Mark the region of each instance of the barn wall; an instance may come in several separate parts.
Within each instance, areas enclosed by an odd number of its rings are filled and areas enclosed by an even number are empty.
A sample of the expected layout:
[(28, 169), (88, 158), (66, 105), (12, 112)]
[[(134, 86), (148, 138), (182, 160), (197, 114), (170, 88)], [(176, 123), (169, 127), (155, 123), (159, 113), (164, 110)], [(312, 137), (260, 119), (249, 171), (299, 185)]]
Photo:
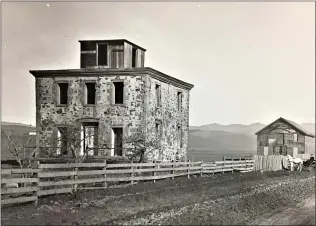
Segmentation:
[(257, 154), (260, 155), (264, 155), (264, 146), (258, 146), (257, 149)]
[(305, 139), (305, 153), (308, 154), (314, 154), (315, 156), (315, 138), (310, 137), (306, 136)]

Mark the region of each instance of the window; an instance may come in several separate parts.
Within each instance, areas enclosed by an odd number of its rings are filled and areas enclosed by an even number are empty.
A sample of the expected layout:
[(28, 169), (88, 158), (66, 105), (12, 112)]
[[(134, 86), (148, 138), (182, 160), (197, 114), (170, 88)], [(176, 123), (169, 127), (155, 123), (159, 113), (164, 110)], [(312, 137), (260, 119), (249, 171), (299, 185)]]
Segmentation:
[(67, 147), (68, 143), (67, 136), (67, 128), (65, 127), (58, 127), (57, 141), (58, 141), (57, 155), (67, 155), (68, 153)]
[(177, 107), (179, 112), (182, 112), (182, 95), (183, 97), (182, 92), (178, 92), (177, 95)]
[(269, 138), (268, 141), (269, 144), (274, 144), (276, 141), (276, 139)]
[(114, 103), (117, 104), (123, 104), (123, 100), (124, 88), (124, 83), (122, 82), (114, 82)]
[(182, 130), (181, 126), (178, 126), (178, 136), (179, 140), (178, 138), (179, 142), (179, 147), (182, 148), (183, 146), (183, 140), (182, 142), (183, 138), (182, 140), (183, 137)]
[(84, 123), (83, 124), (83, 141), (84, 153), (86, 153), (89, 155), (97, 155), (98, 153), (98, 130), (98, 123), (92, 122), (86, 122)]
[(58, 83), (57, 98), (57, 104), (60, 105), (67, 105), (68, 103), (68, 83)]
[(112, 128), (112, 142), (114, 150), (114, 156), (122, 156), (123, 154), (123, 128), (121, 127), (117, 127), (119, 128)]
[(95, 87), (96, 83), (94, 83), (90, 82), (92, 83), (88, 83), (84, 84), (86, 85), (86, 104), (91, 105), (95, 105), (95, 95), (96, 91)]
[(161, 86), (157, 84), (155, 86), (156, 103), (157, 107), (160, 107), (161, 105)]
[(136, 55), (137, 49), (136, 48), (132, 48), (132, 66), (133, 68), (136, 67)]
[(98, 48), (97, 59), (97, 65), (102, 66), (107, 66), (108, 64), (108, 45), (103, 43), (99, 44), (98, 43), (98, 47), (97, 50)]

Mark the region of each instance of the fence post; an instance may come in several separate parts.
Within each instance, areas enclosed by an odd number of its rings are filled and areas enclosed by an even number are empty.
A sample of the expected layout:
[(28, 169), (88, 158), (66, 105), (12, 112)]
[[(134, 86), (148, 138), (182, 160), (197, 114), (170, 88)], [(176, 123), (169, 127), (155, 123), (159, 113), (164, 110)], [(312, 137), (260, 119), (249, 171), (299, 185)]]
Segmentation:
[(188, 162), (189, 162), (187, 166), (188, 166), (187, 175), (188, 173), (188, 179), (190, 179), (190, 170), (191, 164), (189, 159)]
[(247, 167), (247, 159), (245, 157), (245, 166), (246, 172), (248, 170)]
[(174, 162), (176, 161), (172, 160), (173, 164), (172, 165), (172, 170), (173, 168), (172, 173), (172, 180), (174, 180), (174, 173), (175, 175), (174, 170), (175, 167)]
[(104, 176), (104, 187), (107, 188), (107, 176), (106, 172), (107, 164), (105, 159), (104, 161), (104, 165), (103, 169), (104, 173), (103, 178)]
[(192, 161), (194, 162), (194, 154), (195, 150), (193, 149)]
[[(38, 205), (38, 192), (39, 194), (38, 189), (41, 188), (37, 185), (39, 185), (39, 182), (36, 182), (35, 184), (37, 188), (35, 192), (33, 192), (33, 196), (36, 196), (37, 198), (35, 202), (34, 201), (34, 206), (37, 207)], [(35, 167), (33, 168), (38, 169), (39, 169), (39, 166), (40, 162), (38, 161), (35, 162)], [(33, 176), (33, 178), (38, 178), (39, 181), (38, 173), (36, 171)]]
[[(157, 164), (155, 159), (154, 161), (155, 165), (154, 166), (153, 176), (155, 177), (156, 176), (156, 172)], [(154, 178), (153, 182), (155, 183), (156, 181)]]
[[(76, 166), (73, 171), (75, 172), (75, 174), (73, 178), (76, 182), (77, 181), (78, 177), (77, 172), (78, 174), (78, 169)], [(77, 191), (78, 184), (76, 183), (73, 185), (73, 192), (76, 193)]]
[(229, 160), (232, 161), (231, 166), (232, 164), (231, 171), (232, 169), (232, 173), (233, 175), (234, 167), (233, 165), (235, 164), (234, 161), (235, 161), (233, 157)]
[(132, 173), (131, 174), (131, 184), (133, 187), (134, 181), (134, 164), (132, 160), (131, 165), (132, 163), (131, 169)]
[[(225, 156), (223, 156), (223, 161), (224, 161), (222, 169), (224, 170), (225, 168)], [(222, 171), (222, 174), (224, 174), (224, 171)]]
[(203, 159), (201, 162), (201, 171), (200, 175), (202, 178), (203, 174)]

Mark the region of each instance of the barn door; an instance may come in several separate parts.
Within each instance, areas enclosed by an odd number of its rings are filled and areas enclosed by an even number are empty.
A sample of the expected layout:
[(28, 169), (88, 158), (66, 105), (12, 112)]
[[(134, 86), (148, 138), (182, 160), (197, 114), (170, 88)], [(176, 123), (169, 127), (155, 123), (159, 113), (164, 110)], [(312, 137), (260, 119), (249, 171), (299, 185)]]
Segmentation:
[(264, 155), (268, 155), (268, 147), (264, 147)]
[(297, 147), (293, 147), (293, 157), (295, 158), (297, 156), (298, 152), (298, 148)]

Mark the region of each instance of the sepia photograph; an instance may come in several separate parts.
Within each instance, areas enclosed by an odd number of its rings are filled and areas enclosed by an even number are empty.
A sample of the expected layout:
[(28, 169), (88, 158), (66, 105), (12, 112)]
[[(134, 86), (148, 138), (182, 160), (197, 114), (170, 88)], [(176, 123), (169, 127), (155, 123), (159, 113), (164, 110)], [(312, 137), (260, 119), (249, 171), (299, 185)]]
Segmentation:
[(204, 1), (200, 2), (172, 1), (7, 1), (0, 2), (2, 36), (1, 45), (1, 225), (315, 225), (315, 2), (231, 1)]

